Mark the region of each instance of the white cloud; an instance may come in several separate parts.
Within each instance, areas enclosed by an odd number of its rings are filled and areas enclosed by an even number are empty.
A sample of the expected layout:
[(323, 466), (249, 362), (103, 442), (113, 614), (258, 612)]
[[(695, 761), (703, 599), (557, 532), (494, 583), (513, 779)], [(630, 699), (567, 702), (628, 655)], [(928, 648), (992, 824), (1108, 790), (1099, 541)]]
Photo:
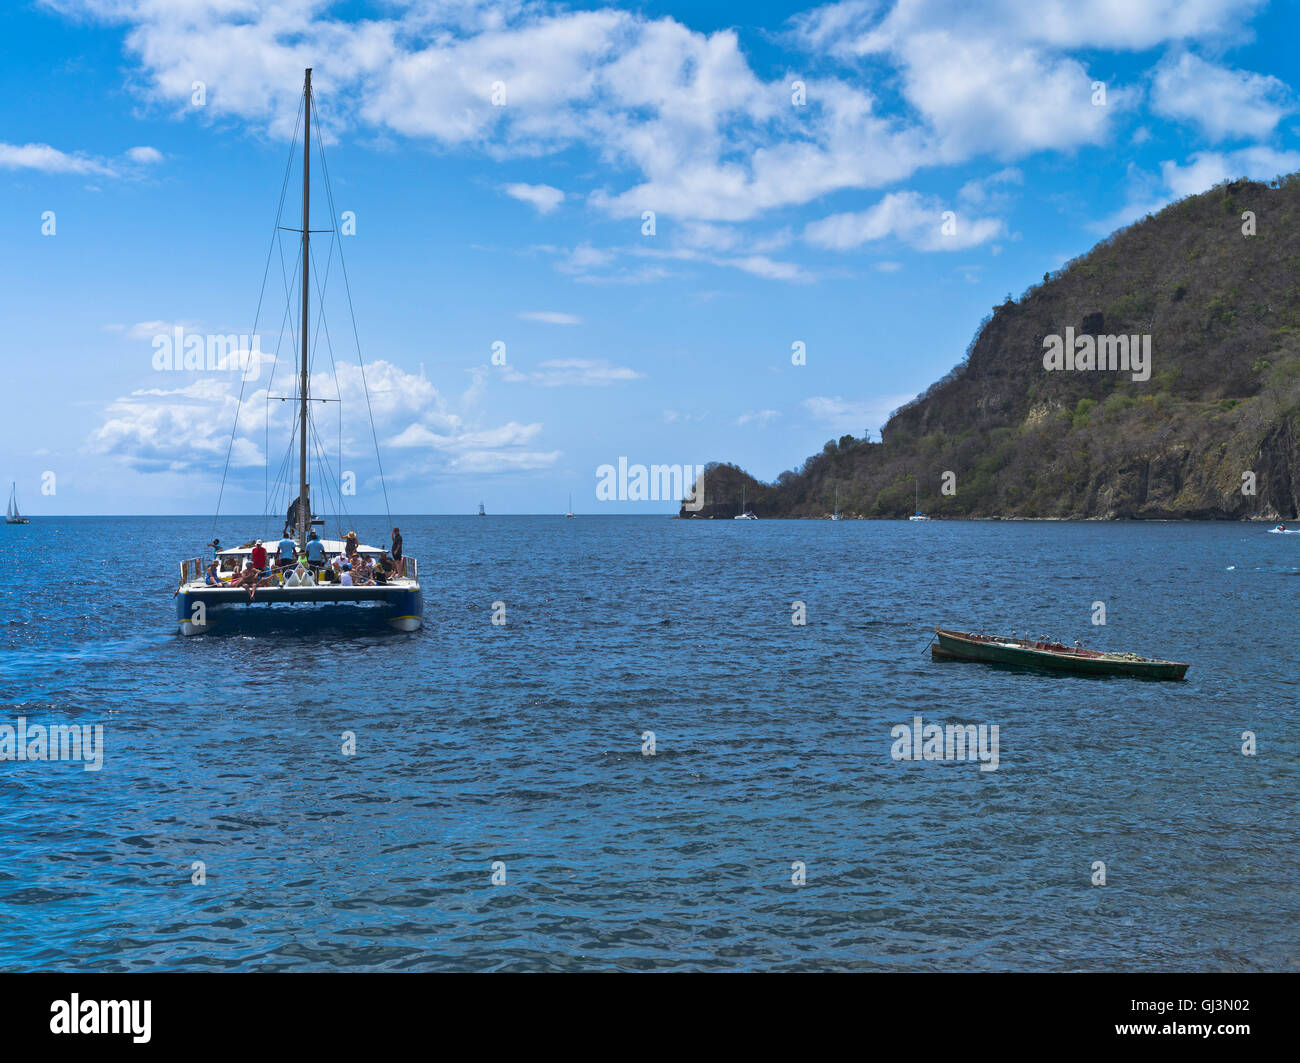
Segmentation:
[(913, 398), (912, 394), (873, 397), (865, 400), (846, 400), (840, 396), (815, 396), (803, 400), (801, 405), (812, 419), (830, 427), (836, 432), (850, 432), (859, 436), (867, 429), (876, 430), (887, 421), (892, 412)]
[(965, 183), (958, 192), (958, 198), (964, 202), (976, 206), (983, 205), (1001, 194), (997, 191), (1001, 186), (1012, 185), (1021, 185), (1023, 181), (1023, 174), (1017, 167), (1007, 167), (981, 179), (973, 179)]
[(164, 155), (158, 150), (149, 146), (140, 146), (129, 149), (126, 153), (127, 158), (136, 163), (143, 165), (154, 165), (163, 161)]
[(530, 311), (518, 313), (519, 319), (557, 325), (577, 325), (581, 323), (581, 319), (578, 315), (554, 311)]
[[(987, 153), (1004, 155), (1098, 142), (1115, 107), (1091, 107), (1089, 76), (1077, 60), (1050, 51), (1076, 22), (1061, 3), (1044, 3), (1054, 19), (1028, 5), (1011, 5), (989, 23), (930, 3), (900, 2), (870, 32), (854, 37), (863, 5), (824, 8), (802, 22), (804, 42), (830, 51), (879, 57), (868, 76), (807, 78), (807, 104), (793, 107), (787, 77), (757, 75), (732, 29), (699, 33), (668, 17), (653, 18), (611, 8), (577, 11), (546, 4), (457, 4), (383, 9), (365, 21), (347, 23), (326, 6), (306, 0), (263, 6), (225, 0), (168, 5), (140, 0), (58, 0), (59, 7), (128, 25), (127, 46), (140, 65), (139, 82), (152, 100), (201, 122), (236, 116), (284, 137), (294, 129), (302, 67), (313, 64), (327, 131), (350, 125), (481, 150), (499, 158), (529, 158), (581, 144), (593, 150), (619, 183), (591, 191), (586, 202), (617, 217), (633, 218), (650, 208), (667, 218), (705, 222), (743, 222), (778, 208), (802, 205), (835, 190), (878, 188), (911, 176), (918, 168)], [(505, 190), (546, 211), (564, 194), (548, 185), (515, 184)], [(741, 253), (729, 265), (789, 280), (787, 267)], [(1160, 32), (1181, 23), (1193, 29), (1221, 25), (1207, 13), (1194, 20), (1171, 10)], [(901, 90), (913, 113), (887, 114), (878, 103)], [(1111, 0), (1098, 26), (1128, 20), (1127, 10)], [(192, 82), (209, 86), (205, 108), (191, 107)], [(1045, 28), (1026, 37), (1011, 13)], [(492, 106), (493, 84), (503, 86), (506, 106)], [(822, 31), (836, 19), (843, 25), (834, 39)], [(1179, 0), (1183, 7), (1204, 8), (1209, 0)]]
[(540, 213), (545, 214), (554, 210), (564, 199), (565, 195), (561, 190), (545, 184), (512, 183), (504, 186), (503, 191), (511, 197), (531, 205)]
[(562, 455), (560, 450), (543, 452), (537, 451), (509, 452), (505, 451), (470, 451), (456, 457), (450, 463), (450, 471), (463, 474), (489, 474), (498, 472), (541, 469), (553, 466)]
[(70, 154), (46, 144), (33, 143), (18, 145), (0, 142), (0, 169), (18, 170), (29, 169), (47, 173), (95, 174), (105, 176), (113, 176), (114, 172), (106, 163), (81, 154)]
[(1266, 146), (1253, 146), (1228, 152), (1205, 151), (1194, 153), (1184, 165), (1170, 159), (1162, 162), (1158, 176), (1135, 166), (1129, 167), (1127, 200), (1123, 206), (1090, 226), (1094, 231), (1108, 233), (1157, 212), (1176, 200), (1203, 192), (1224, 181), (1244, 178), (1259, 181), (1265, 181), (1300, 170), (1300, 151), (1276, 151)]
[(0, 142), (0, 169), (15, 170), (32, 170), (49, 174), (74, 174), (118, 177), (131, 174), (135, 167), (157, 164), (163, 160), (163, 154), (153, 147), (143, 146), (131, 148), (116, 161), (91, 156), (83, 152), (67, 152), (43, 143), (32, 143), (18, 145)]
[(873, 0), (849, 0), (817, 8), (793, 19), (797, 35), (808, 47), (847, 59), (877, 52), (926, 27), (944, 24), (962, 37), (987, 36), (1010, 42), (1064, 49), (1081, 48), (1142, 51), (1166, 42), (1206, 39), (1222, 41), (1239, 35), (1244, 23), (1268, 2), (1264, 0), (1142, 0), (1139, 4), (1122, 0), (987, 0), (975, 5), (955, 5), (949, 0), (909, 0), (889, 5)]
[(734, 423), (738, 428), (752, 423), (757, 424), (761, 427), (765, 427), (773, 420), (780, 416), (779, 411), (768, 409), (756, 411), (748, 411), (739, 416)]
[(1161, 176), (1172, 198), (1180, 198), (1204, 191), (1224, 180), (1242, 178), (1265, 181), (1300, 169), (1300, 151), (1279, 151), (1263, 146), (1254, 146), (1226, 153), (1200, 152), (1193, 155), (1188, 165), (1182, 166), (1170, 160), (1161, 164)]
[(1189, 53), (1165, 58), (1155, 70), (1152, 87), (1152, 110), (1157, 114), (1195, 125), (1212, 142), (1234, 139), (1261, 140), (1271, 135), (1280, 120), (1295, 109), (1287, 86), (1277, 78), (1215, 65)]
[[(337, 376), (327, 373), (312, 374), (311, 391), (319, 397), (341, 396), (343, 458), (371, 457), (373, 444), (363, 391), (368, 387), (375, 428), (385, 450), (401, 455), (388, 469), (390, 482), (414, 479), (439, 471), (487, 471), (493, 467), (535, 468), (559, 457), (536, 449), (542, 423), (485, 426), (470, 418), (477, 383), (454, 403), (423, 377), (380, 359), (362, 370), (356, 363), (338, 363)], [(138, 472), (168, 471), (213, 474), (222, 470), (237, 409), (239, 422), (230, 460), (234, 470), (263, 464), (262, 442), (268, 431), (277, 455), (291, 432), (293, 411), (284, 403), (267, 403), (267, 380), (246, 386), (241, 404), (238, 373), (159, 373), (159, 386), (141, 389), (107, 403), (101, 423), (90, 432), (87, 441), (90, 451), (118, 459)], [(337, 462), (338, 416), (332, 408), (320, 439), (330, 461)]]
[(511, 382), (526, 382), (545, 387), (574, 386), (604, 386), (644, 378), (645, 375), (630, 368), (614, 366), (602, 359), (565, 358), (542, 361), (536, 370), (524, 372), (509, 366), (504, 370), (504, 379)]
[(954, 230), (949, 236), (943, 232), (945, 205), (938, 200), (926, 199), (914, 191), (889, 193), (872, 207), (864, 211), (836, 214), (808, 225), (804, 232), (804, 239), (813, 245), (839, 250), (855, 249), (866, 243), (891, 238), (922, 251), (954, 251), (976, 246), (1001, 234), (1005, 228), (1001, 219), (970, 217), (955, 210)]

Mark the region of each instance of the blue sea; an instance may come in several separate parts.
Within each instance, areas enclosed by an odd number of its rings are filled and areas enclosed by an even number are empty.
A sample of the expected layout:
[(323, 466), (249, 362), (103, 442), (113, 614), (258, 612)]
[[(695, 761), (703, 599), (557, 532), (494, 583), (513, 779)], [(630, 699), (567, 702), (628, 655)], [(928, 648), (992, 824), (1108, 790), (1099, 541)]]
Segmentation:
[[(273, 529), (229, 518), (45, 518), (0, 531), (0, 723), (102, 725), (103, 764), (0, 760), (0, 967), (7, 970), (741, 970), (977, 971), (1294, 970), (1300, 967), (1297, 649), (1300, 540), (1241, 523), (1128, 523), (676, 521), (665, 517), (400, 517), (407, 552), (420, 559), (426, 626), (414, 635), (331, 616), (313, 626), (285, 607), (252, 606), (243, 621), (191, 639), (176, 634), (172, 598), (178, 564), (217, 534), (228, 543)], [(934, 625), (1037, 634), (1192, 663), (1185, 683), (1049, 675), (929, 659)], [(923, 722), (998, 726), (998, 770), (973, 761), (895, 761), (892, 728)], [(357, 521), (362, 540), (386, 543), (382, 517)]]

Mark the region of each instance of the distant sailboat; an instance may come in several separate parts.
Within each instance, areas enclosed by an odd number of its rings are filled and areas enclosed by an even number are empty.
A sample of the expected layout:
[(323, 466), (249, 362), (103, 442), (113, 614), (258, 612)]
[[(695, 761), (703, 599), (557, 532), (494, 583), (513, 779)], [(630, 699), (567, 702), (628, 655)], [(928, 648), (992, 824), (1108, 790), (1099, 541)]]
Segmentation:
[(835, 488), (835, 498), (834, 509), (830, 519), (834, 521), (838, 521), (842, 519), (842, 517), (838, 509), (838, 487)]
[(569, 500), (568, 509), (565, 515), (566, 518), (575, 518), (575, 515), (572, 509), (572, 497), (570, 492), (569, 496)]
[(477, 516), (482, 517), (486, 515), (485, 510), (484, 503), (481, 501), (479, 505)]
[(741, 513), (732, 519), (739, 520), (757, 520), (757, 516), (747, 509), (745, 505), (745, 489), (742, 485), (742, 500)]
[(914, 514), (908, 518), (911, 521), (929, 521), (931, 518), (919, 511), (919, 481), (915, 481), (914, 502)]
[(13, 525), (25, 525), (30, 523), (29, 519), (20, 514), (16, 500), (16, 482), (11, 482), (11, 493), (6, 514), (5, 523)]

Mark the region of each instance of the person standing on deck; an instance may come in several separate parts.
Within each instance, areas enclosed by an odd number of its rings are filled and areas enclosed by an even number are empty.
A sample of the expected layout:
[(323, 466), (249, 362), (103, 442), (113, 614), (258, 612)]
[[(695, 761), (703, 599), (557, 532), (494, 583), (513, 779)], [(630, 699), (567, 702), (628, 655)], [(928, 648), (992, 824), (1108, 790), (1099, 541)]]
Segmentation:
[(325, 562), (325, 554), (323, 545), (313, 530), (309, 536), (306, 546), (306, 552), (309, 568), (314, 572), (320, 571), (323, 567)]
[(266, 569), (268, 556), (262, 540), (257, 539), (251, 553), (251, 559), (253, 567), (256, 571), (260, 573)]
[(288, 534), (286, 528), (286, 533), (278, 543), (279, 563), (282, 568), (291, 565), (295, 559), (296, 555), (296, 545), (294, 541)]

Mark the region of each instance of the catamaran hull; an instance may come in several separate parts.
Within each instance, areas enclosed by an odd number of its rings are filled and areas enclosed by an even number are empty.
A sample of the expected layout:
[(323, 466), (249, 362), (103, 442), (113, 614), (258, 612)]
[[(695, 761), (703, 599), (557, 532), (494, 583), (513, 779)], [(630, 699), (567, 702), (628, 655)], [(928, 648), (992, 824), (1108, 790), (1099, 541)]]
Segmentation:
[(224, 620), (237, 619), (241, 610), (262, 607), (318, 607), (328, 605), (352, 605), (373, 609), (395, 630), (412, 633), (422, 627), (422, 592), (420, 588), (374, 587), (343, 587), (330, 585), (305, 588), (259, 588), (251, 604), (243, 589), (215, 588), (180, 592), (175, 599), (177, 625), (181, 634), (186, 636), (207, 633)]

